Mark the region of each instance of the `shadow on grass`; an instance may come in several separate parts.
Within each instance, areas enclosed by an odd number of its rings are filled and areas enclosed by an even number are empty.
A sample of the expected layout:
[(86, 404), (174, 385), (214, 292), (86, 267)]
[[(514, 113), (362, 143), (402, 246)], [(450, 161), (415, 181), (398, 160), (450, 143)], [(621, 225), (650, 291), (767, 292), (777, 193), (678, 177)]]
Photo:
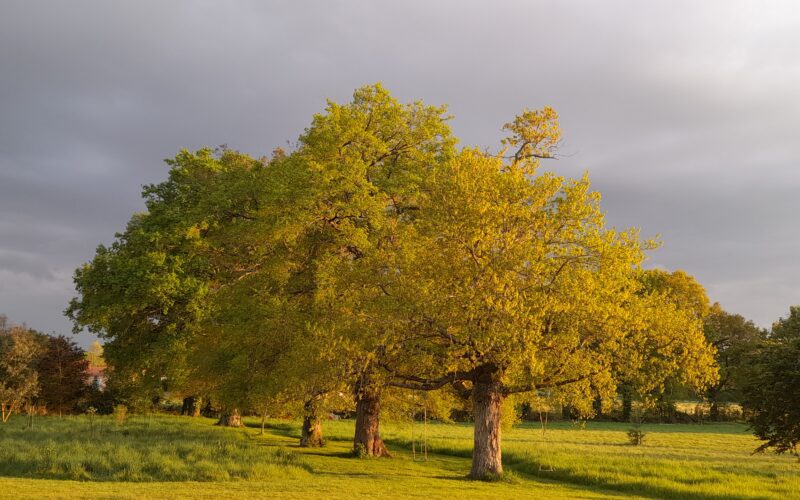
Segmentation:
[(318, 456), (327, 458), (358, 459), (353, 453), (352, 451), (348, 451), (326, 452), (324, 448), (301, 448), (303, 451), (302, 455)]
[[(718, 494), (693, 492), (656, 485), (650, 485), (637, 482), (626, 482), (617, 478), (613, 480), (596, 475), (590, 477), (577, 471), (565, 469), (552, 469), (549, 465), (530, 456), (521, 456), (512, 452), (505, 452), (503, 459), (504, 466), (508, 472), (531, 480), (535, 480), (575, 487), (579, 489), (603, 490), (608, 493), (622, 496), (639, 495), (654, 498), (670, 498), (694, 500), (707, 499), (719, 499), (742, 500), (752, 498), (752, 496), (744, 495), (727, 492)], [(429, 453), (436, 455), (470, 459), (472, 455), (472, 449), (462, 448), (438, 447), (434, 445), (429, 448)], [(398, 439), (387, 440), (387, 444), (405, 450), (411, 450), (410, 440)], [(476, 481), (466, 476), (434, 476), (438, 479), (443, 479), (463, 481)], [(699, 484), (677, 479), (675, 480), (684, 484)], [(618, 446), (628, 446), (623, 443)]]
[[(264, 425), (264, 429), (272, 432), (289, 436), (297, 436), (299, 439), (299, 427), (290, 422), (280, 423), (271, 422)], [(255, 429), (260, 431), (262, 427), (260, 422), (244, 421), (244, 427), (246, 428)]]
[[(670, 498), (695, 500), (706, 499), (720, 499), (743, 500), (752, 498), (752, 496), (733, 494), (729, 492), (715, 494), (694, 492), (649, 484), (604, 480), (602, 476), (596, 475), (592, 477), (567, 469), (558, 468), (553, 469), (543, 462), (529, 456), (521, 457), (514, 453), (505, 453), (503, 462), (506, 468), (516, 473), (527, 477), (584, 487), (598, 488), (609, 491), (647, 496), (653, 498)], [(687, 485), (692, 483), (682, 482)]]

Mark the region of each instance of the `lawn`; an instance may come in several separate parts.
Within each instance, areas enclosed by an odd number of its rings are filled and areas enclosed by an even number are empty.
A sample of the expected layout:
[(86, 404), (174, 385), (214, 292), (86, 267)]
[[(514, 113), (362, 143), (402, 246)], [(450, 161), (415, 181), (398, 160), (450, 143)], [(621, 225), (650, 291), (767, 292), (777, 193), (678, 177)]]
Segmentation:
[[(269, 420), (266, 434), (260, 436), (257, 421), (248, 419), (246, 429), (215, 428), (211, 419), (162, 416), (137, 416), (120, 425), (111, 417), (38, 417), (30, 430), (21, 417), (0, 428), (0, 496), (17, 498), (114, 497), (209, 497), (237, 494), (243, 497), (310, 498), (343, 498), (384, 496), (394, 498), (602, 498), (625, 497), (693, 498), (800, 498), (800, 463), (788, 456), (750, 455), (757, 443), (743, 425), (645, 425), (646, 443), (638, 447), (627, 445), (627, 425), (589, 422), (584, 428), (568, 423), (555, 423), (543, 434), (538, 425), (524, 424), (504, 434), (504, 458), (509, 478), (496, 484), (466, 480), (471, 450), (471, 427), (460, 424), (429, 424), (426, 430), (430, 451), (428, 461), (414, 460), (410, 451), (412, 427), (408, 422), (384, 423), (383, 432), (394, 458), (357, 460), (349, 455), (353, 425), (350, 421), (326, 421), (327, 446), (321, 449), (298, 449), (299, 423)], [(419, 439), (423, 427), (417, 423), (412, 431)]]

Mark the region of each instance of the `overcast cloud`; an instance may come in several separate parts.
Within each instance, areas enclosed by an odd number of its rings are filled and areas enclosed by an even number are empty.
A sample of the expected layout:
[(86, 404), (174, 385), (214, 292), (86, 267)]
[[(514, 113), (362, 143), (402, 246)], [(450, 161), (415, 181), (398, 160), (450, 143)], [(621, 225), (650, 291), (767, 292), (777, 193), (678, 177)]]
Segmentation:
[(260, 156), (297, 137), (328, 98), (345, 102), (359, 85), (381, 81), (400, 99), (450, 105), (453, 129), (465, 145), (496, 148), (502, 124), (526, 107), (553, 106), (560, 113), (565, 136), (562, 158), (546, 166), (568, 176), (589, 170), (612, 225), (641, 227), (645, 235), (661, 235), (664, 247), (653, 253), (647, 265), (686, 270), (705, 285), (712, 299), (766, 327), (800, 300), (800, 236), (796, 218), (800, 210), (800, 10), (790, 2), (717, 2), (349, 1), (285, 2), (207, 1), (49, 2), (4, 0), (0, 5), (0, 312), (40, 330), (68, 333), (70, 325), (61, 313), (74, 293), (70, 274), (91, 257), (97, 244), (111, 242), (133, 212), (141, 210), (140, 185), (165, 179), (167, 168), (161, 161), (181, 149), (223, 144)]

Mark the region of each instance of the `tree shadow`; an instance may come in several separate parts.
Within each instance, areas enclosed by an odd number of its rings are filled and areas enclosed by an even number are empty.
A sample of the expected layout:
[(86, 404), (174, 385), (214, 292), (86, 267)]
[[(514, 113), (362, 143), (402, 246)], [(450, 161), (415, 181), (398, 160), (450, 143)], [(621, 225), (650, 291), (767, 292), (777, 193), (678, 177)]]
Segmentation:
[[(708, 493), (694, 492), (650, 484), (627, 482), (621, 482), (618, 477), (613, 480), (608, 480), (599, 475), (589, 479), (583, 474), (568, 469), (554, 468), (542, 461), (529, 457), (521, 458), (512, 453), (504, 455), (504, 467), (517, 474), (536, 479), (579, 487), (599, 488), (609, 492), (617, 492), (624, 495), (640, 495), (652, 498), (675, 498), (693, 500), (723, 499), (730, 500), (744, 500), (754, 498), (747, 495), (739, 495), (730, 492), (718, 493)], [(680, 481), (686, 484), (698, 484), (696, 479), (691, 483)]]

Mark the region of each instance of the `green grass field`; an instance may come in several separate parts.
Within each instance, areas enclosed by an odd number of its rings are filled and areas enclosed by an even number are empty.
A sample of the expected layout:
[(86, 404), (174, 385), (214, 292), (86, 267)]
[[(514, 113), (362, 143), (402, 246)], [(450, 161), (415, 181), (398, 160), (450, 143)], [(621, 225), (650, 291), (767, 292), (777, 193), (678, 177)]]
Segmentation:
[[(350, 457), (352, 421), (325, 421), (327, 446), (321, 449), (298, 448), (299, 423), (270, 420), (265, 436), (259, 435), (258, 422), (249, 420), (246, 429), (228, 429), (212, 426), (214, 420), (164, 416), (136, 416), (119, 426), (112, 417), (37, 417), (31, 430), (20, 417), (0, 427), (0, 497), (7, 498), (167, 498), (208, 498), (224, 496), (291, 498), (345, 498), (384, 496), (392, 498), (607, 498), (619, 497), (676, 498), (800, 498), (800, 463), (788, 456), (764, 455), (749, 456), (757, 443), (743, 425), (645, 425), (646, 443), (638, 447), (627, 445), (627, 425), (589, 422), (583, 430), (569, 423), (554, 423), (544, 435), (538, 425), (524, 424), (504, 434), (504, 461), (509, 477), (501, 482), (487, 483), (467, 480), (471, 450), (471, 426), (431, 424), (426, 428), (430, 453), (427, 461), (415, 461), (410, 453), (411, 423), (383, 423), (383, 433), (394, 456), (390, 459), (358, 459)], [(422, 426), (416, 423), (413, 430), (419, 438)]]

